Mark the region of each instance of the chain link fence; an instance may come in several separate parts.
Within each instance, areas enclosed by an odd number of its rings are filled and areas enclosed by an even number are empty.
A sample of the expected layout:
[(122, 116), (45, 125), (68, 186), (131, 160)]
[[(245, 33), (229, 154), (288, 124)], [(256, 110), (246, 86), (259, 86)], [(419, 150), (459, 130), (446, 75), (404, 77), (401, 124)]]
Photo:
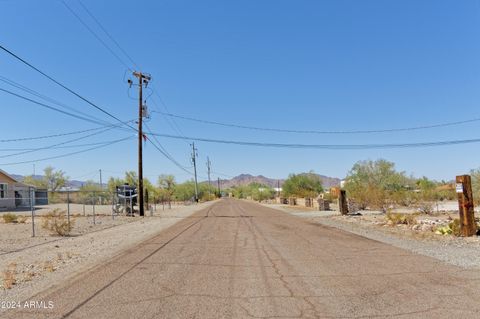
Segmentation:
[[(21, 192), (15, 192), (15, 197), (0, 197), (0, 217), (17, 219), (19, 217), (25, 218), (30, 218), (32, 226), (32, 236), (35, 236), (36, 218), (46, 215), (52, 212), (63, 214), (70, 223), (70, 218), (83, 217), (89, 218), (94, 225), (97, 223), (98, 218), (109, 218), (114, 219), (118, 216), (138, 216), (139, 209), (137, 201), (137, 195), (132, 191), (115, 192), (107, 191), (93, 191), (69, 190), (52, 192), (48, 191), (36, 191), (32, 188)], [(170, 201), (152, 196), (146, 196), (144, 204), (146, 217), (162, 217), (162, 211), (181, 206), (193, 204), (193, 201), (184, 201), (180, 202)]]

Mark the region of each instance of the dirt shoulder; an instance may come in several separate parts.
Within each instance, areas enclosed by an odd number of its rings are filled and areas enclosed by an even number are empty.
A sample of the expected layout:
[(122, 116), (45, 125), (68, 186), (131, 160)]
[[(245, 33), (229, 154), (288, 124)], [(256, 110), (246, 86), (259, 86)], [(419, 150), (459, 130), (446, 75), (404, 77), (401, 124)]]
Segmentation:
[(465, 238), (450, 235), (440, 235), (435, 233), (436, 228), (446, 225), (453, 218), (457, 218), (455, 214), (450, 213), (438, 214), (433, 216), (425, 215), (417, 215), (415, 225), (392, 225), (387, 222), (384, 214), (365, 212), (361, 215), (351, 216), (342, 216), (336, 211), (323, 212), (301, 209), (284, 205), (275, 205), (263, 204), (268, 207), (274, 208), (298, 217), (310, 219), (312, 222), (339, 229), (414, 252), (422, 255), (429, 256), (460, 267), (472, 269), (480, 269), (480, 256), (478, 252), (480, 248), (480, 236)]
[(35, 238), (31, 238), (31, 224), (0, 224), (0, 292), (0, 300), (13, 300), (22, 301), (42, 291), (58, 285), (81, 272), (87, 271), (96, 265), (149, 238), (198, 211), (213, 204), (213, 202), (196, 205), (181, 207), (163, 211), (155, 216), (139, 217), (118, 217), (114, 220), (109, 216), (97, 216), (94, 225), (92, 218), (79, 216), (75, 218), (75, 228), (71, 237), (59, 237), (51, 236), (39, 226)]

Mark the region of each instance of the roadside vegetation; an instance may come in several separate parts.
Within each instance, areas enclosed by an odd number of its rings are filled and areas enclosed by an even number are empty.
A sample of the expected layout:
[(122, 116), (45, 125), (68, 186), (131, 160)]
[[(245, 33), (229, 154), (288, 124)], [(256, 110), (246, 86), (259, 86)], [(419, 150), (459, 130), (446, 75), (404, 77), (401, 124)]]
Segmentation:
[(375, 161), (361, 161), (356, 163), (350, 171), (345, 180), (345, 187), (348, 197), (358, 205), (359, 209), (365, 209), (380, 210), (386, 213), (389, 208), (400, 207), (415, 207), (419, 213), (432, 214), (436, 203), (445, 200), (452, 200), (456, 199), (455, 191), (449, 182), (437, 182), (424, 177), (418, 179), (411, 176), (407, 176), (405, 172), (400, 172), (395, 169), (395, 164), (382, 159)]

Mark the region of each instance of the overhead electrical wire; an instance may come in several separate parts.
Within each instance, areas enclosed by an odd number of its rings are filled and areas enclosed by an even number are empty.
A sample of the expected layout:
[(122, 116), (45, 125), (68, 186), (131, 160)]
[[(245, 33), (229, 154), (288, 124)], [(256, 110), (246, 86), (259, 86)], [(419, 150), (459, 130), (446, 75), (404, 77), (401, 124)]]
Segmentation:
[(32, 160), (18, 162), (2, 163), (1, 162), (0, 166), (15, 165), (31, 163), (34, 163), (42, 161), (60, 158), (67, 157), (83, 153), (113, 145), (132, 138), (133, 137), (128, 137), (126, 138), (125, 138), (109, 141), (99, 146), (94, 147), (83, 150), (78, 151), (60, 155), (56, 156), (49, 157)]
[(85, 117), (95, 120), (99, 123), (110, 124), (110, 123), (106, 121), (93, 116), (90, 114), (85, 113), (78, 110), (54, 99), (38, 92), (21, 84), (0, 75), (0, 81), (7, 83), (7, 84), (23, 91), (40, 98), (46, 101), (79, 114)]
[(79, 3), (82, 7), (92, 19), (102, 30), (107, 36), (117, 47), (129, 60), (133, 65), (139, 69), (141, 69), (140, 68), (131, 57), (120, 45), (114, 38), (106, 29), (100, 22), (92, 13), (83, 3), (82, 1), (78, 0)]
[(93, 131), (97, 131), (102, 129), (106, 127), (105, 126), (83, 130), (69, 132), (65, 133), (61, 133), (49, 135), (40, 136), (32, 137), (28, 137), (9, 139), (0, 139), (0, 143), (12, 142), (16, 142), (34, 140), (38, 140), (52, 138), (60, 137), (79, 134), (88, 132)]
[(91, 133), (87, 135), (72, 139), (62, 142), (47, 146), (31, 149), (33, 150), (28, 150), (22, 151), (15, 153), (3, 155), (0, 156), (0, 158), (4, 158), (21, 155), (34, 152), (43, 150), (47, 150), (55, 147), (67, 144), (81, 140), (94, 136), (101, 134), (113, 129), (113, 127), (110, 127), (98, 132)]
[[(55, 146), (50, 147), (49, 149), (61, 149), (76, 148), (98, 145), (106, 143), (104, 142), (95, 142), (93, 143), (75, 144), (71, 145)], [(32, 148), (0, 148), (0, 152), (15, 151), (31, 151), (36, 150), (38, 149)]]
[(106, 125), (102, 122), (99, 122), (90, 118), (82, 116), (69, 112), (60, 109), (52, 106), (24, 96), (3, 88), (0, 88), (0, 91), (30, 102), (43, 107), (69, 116), (81, 120), (89, 122), (94, 124), (101, 125)]
[[(113, 56), (130, 71), (132, 71), (130, 67), (100, 38), (83, 20), (64, 0), (62, 0), (62, 2), (67, 9), (71, 12), (84, 27), (99, 41)], [(86, 9), (86, 7), (83, 8)], [(88, 9), (87, 12), (88, 14)]]
[(138, 131), (132, 125), (126, 124), (122, 120), (117, 117), (89, 100), (52, 77), (42, 71), (14, 53), (6, 48), (0, 44), (0, 49), (7, 53), (16, 59), (29, 67), (42, 75), (48, 79), (69, 92), (85, 102), (98, 110), (119, 122), (126, 125), (135, 131)]
[[(130, 61), (133, 65), (140, 69), (138, 65), (124, 49), (120, 45), (93, 14), (83, 3), (79, 0), (79, 3), (87, 13), (95, 22), (102, 30), (107, 36), (117, 47)], [(98, 41), (102, 43), (102, 45), (130, 71), (132, 72), (132, 69), (111, 49), (106, 42), (102, 40), (100, 36), (95, 33), (73, 10), (73, 9), (66, 4), (65, 1), (62, 1), (67, 8), (81, 23), (89, 32), (93, 34)], [(164, 156), (182, 170), (192, 175), (194, 174), (190, 172), (183, 166), (176, 161), (161, 144), (155, 136), (154, 138), (157, 144), (155, 144), (147, 135), (147, 140)], [(171, 125), (169, 120), (170, 119), (166, 118), (169, 125), (178, 133), (182, 135), (180, 128), (174, 123), (177, 127)], [(163, 105), (166, 107), (165, 103), (163, 101), (156, 91), (154, 92), (159, 98)], [(152, 100), (155, 106), (159, 107), (154, 100)], [(145, 125), (149, 131), (148, 126), (145, 122)], [(167, 112), (169, 110), (166, 108)]]
[(187, 170), (187, 168), (176, 161), (161, 144), (155, 135), (151, 134), (151, 132), (151, 131), (147, 124), (145, 123), (147, 130), (148, 133), (150, 133), (158, 145), (157, 145), (150, 139), (148, 135), (146, 135), (147, 140), (163, 155), (175, 165), (183, 171), (191, 175), (195, 175), (191, 172)]
[(447, 141), (424, 142), (412, 143), (372, 144), (299, 144), (277, 143), (250, 142), (244, 141), (226, 140), (192, 137), (185, 137), (173, 135), (155, 133), (151, 133), (152, 135), (175, 139), (185, 139), (210, 143), (229, 144), (248, 146), (250, 146), (280, 148), (312, 149), (344, 150), (384, 149), (405, 148), (413, 148), (426, 147), (441, 146), (465, 144), (476, 143), (480, 143), (480, 138), (476, 139), (455, 140)]
[(480, 118), (476, 118), (465, 120), (450, 122), (436, 124), (402, 128), (382, 129), (360, 130), (343, 130), (331, 131), (309, 130), (283, 129), (279, 128), (271, 128), (251, 126), (228, 123), (206, 120), (159, 111), (152, 111), (152, 112), (161, 114), (165, 116), (206, 124), (228, 127), (253, 130), (289, 133), (306, 134), (361, 134), (384, 133), (421, 130), (465, 124), (475, 122), (479, 122)]
[[(93, 31), (88, 25), (88, 24), (81, 19), (79, 15), (75, 13), (73, 9), (69, 6), (62, 0), (62, 1), (67, 8), (96, 39), (118, 60), (132, 72), (132, 70), (113, 50), (106, 42), (102, 40), (100, 36)], [(138, 65), (128, 53), (127, 53), (107, 30), (93, 14), (82, 2), (83, 1), (78, 0), (79, 3), (87, 13), (95, 22), (102, 30), (107, 36), (117, 47), (130, 61), (134, 66), (140, 69)], [(168, 152), (154, 136), (154, 138), (158, 144), (158, 146), (150, 139), (147, 136), (147, 140), (168, 159), (181, 169), (189, 174), (193, 174), (183, 166), (176, 161)], [(172, 119), (173, 125), (168, 118), (165, 118), (174, 131), (183, 136), (183, 134), (180, 128), (176, 122)], [(168, 108), (161, 97), (156, 90), (153, 90), (166, 110), (169, 111)], [(152, 99), (154, 105), (160, 111), (158, 106), (154, 99)]]

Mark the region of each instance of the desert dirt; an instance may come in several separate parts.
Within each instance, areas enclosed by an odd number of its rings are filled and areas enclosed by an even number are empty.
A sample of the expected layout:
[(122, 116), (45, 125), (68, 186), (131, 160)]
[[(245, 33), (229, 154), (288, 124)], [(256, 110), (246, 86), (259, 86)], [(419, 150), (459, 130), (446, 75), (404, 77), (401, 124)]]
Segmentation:
[(23, 300), (70, 277), (118, 254), (119, 252), (143, 241), (201, 209), (208, 207), (212, 203), (204, 203), (199, 205), (185, 206), (162, 210), (161, 205), (151, 217), (148, 211), (145, 217), (138, 217), (116, 216), (113, 220), (111, 215), (96, 215), (94, 224), (92, 215), (84, 216), (78, 213), (72, 213), (71, 220), (74, 226), (71, 235), (65, 237), (55, 236), (41, 227), (42, 216), (38, 215), (35, 219), (36, 227), (36, 236), (32, 237), (32, 220), (28, 217), (25, 223), (5, 224), (0, 217), (0, 300)]

